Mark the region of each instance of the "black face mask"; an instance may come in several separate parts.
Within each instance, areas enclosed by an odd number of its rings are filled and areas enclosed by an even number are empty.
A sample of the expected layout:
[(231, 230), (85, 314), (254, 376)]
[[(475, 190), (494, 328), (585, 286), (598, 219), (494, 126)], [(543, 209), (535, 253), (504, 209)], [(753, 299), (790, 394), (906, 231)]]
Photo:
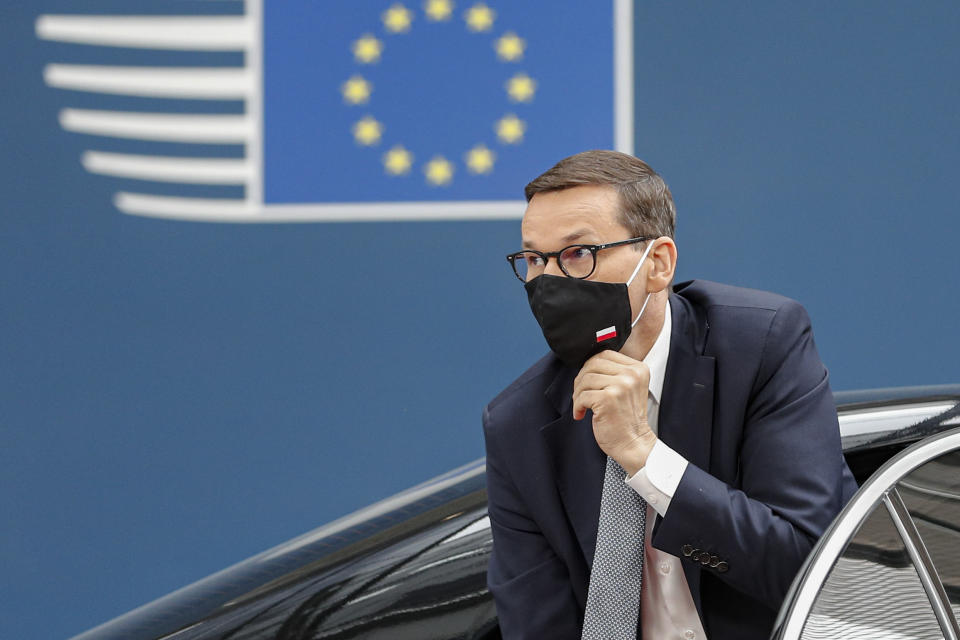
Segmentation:
[(525, 284), (531, 309), (541, 328), (551, 350), (566, 364), (579, 368), (589, 357), (606, 349), (619, 350), (630, 335), (631, 325), (629, 297), (626, 284), (598, 282), (544, 274), (533, 279)]
[(549, 347), (565, 363), (579, 369), (591, 356), (608, 349), (619, 351), (628, 339), (633, 325), (639, 320), (649, 299), (649, 292), (636, 319), (631, 321), (631, 310), (628, 286), (636, 275), (652, 244), (650, 243), (628, 283), (610, 283), (544, 274), (524, 283), (531, 309), (542, 330)]

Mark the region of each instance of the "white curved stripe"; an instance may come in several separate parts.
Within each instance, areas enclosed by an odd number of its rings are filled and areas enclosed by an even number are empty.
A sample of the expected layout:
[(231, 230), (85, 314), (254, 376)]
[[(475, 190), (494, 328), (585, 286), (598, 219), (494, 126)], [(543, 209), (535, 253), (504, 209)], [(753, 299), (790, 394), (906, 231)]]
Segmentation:
[(66, 130), (80, 133), (146, 140), (206, 143), (243, 143), (253, 132), (253, 120), (243, 115), (172, 114), (65, 109), (60, 112), (60, 124)]
[(140, 67), (51, 64), (44, 68), (44, 80), (49, 87), (93, 92), (137, 96), (205, 99), (244, 99), (254, 91), (254, 77), (248, 69), (239, 68)]
[(201, 158), (135, 155), (93, 151), (88, 151), (83, 154), (81, 162), (86, 169), (92, 173), (130, 178), (167, 182), (198, 184), (233, 185), (244, 185), (253, 175), (253, 167), (246, 159), (218, 158)]
[(201, 198), (190, 198), (118, 192), (114, 199), (114, 204), (121, 212), (134, 215), (168, 218), (219, 221), (267, 221), (256, 217), (258, 208), (244, 200), (236, 199)]
[(127, 214), (198, 221), (275, 223), (280, 222), (378, 222), (401, 221), (458, 220), (514, 219), (522, 217), (526, 202), (520, 201), (430, 202), (354, 203), (261, 205), (251, 201), (173, 197), (119, 192), (113, 200), (118, 209)]
[(42, 15), (37, 20), (35, 26), (37, 36), (42, 39), (73, 43), (108, 46), (175, 50), (240, 51), (245, 50), (253, 39), (255, 30), (253, 22), (242, 16), (120, 16)]

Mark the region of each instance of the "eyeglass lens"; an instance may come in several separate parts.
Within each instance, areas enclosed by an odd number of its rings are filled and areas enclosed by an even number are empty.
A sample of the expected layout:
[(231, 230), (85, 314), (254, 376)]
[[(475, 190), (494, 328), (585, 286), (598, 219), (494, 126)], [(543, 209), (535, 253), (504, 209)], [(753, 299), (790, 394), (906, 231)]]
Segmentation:
[[(586, 246), (576, 245), (564, 249), (559, 256), (559, 263), (567, 275), (577, 278), (588, 277), (594, 268), (594, 254)], [(536, 253), (526, 250), (516, 257), (513, 263), (518, 276), (523, 280), (527, 281), (540, 275), (545, 271), (546, 265), (543, 257)]]

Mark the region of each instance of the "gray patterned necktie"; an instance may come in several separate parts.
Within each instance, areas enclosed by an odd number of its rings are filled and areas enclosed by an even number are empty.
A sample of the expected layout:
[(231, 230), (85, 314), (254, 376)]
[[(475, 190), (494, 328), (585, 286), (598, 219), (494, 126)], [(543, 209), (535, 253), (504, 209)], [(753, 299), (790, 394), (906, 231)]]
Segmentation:
[(596, 543), (581, 640), (605, 640), (636, 639), (644, 552), (646, 503), (624, 480), (626, 476), (624, 469), (614, 460), (608, 456), (605, 474)]

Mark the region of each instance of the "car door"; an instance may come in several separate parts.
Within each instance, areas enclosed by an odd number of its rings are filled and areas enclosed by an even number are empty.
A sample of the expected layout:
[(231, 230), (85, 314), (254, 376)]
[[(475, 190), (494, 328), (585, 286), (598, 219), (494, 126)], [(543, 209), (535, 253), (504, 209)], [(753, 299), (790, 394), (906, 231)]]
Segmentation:
[(780, 613), (772, 638), (779, 640), (854, 639), (861, 638), (897, 640), (937, 638), (960, 640), (960, 436), (960, 429), (952, 429), (921, 441), (889, 460), (865, 483), (816, 546), (794, 582)]

